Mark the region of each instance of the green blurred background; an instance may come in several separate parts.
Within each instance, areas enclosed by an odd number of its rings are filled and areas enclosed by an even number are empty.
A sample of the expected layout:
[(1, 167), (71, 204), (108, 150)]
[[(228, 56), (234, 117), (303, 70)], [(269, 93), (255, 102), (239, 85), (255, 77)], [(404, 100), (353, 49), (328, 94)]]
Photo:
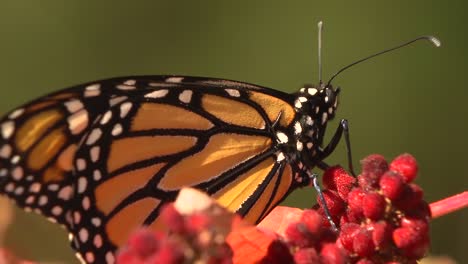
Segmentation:
[[(70, 1), (0, 0), (0, 112), (5, 112), (23, 103), (46, 93), (75, 84), (113, 76), (139, 74), (177, 74), (216, 77), (245, 81), (291, 92), (308, 83), (317, 83), (317, 54), (316, 22), (325, 21), (323, 70), (325, 80), (341, 67), (362, 57), (424, 34), (434, 34), (442, 40), (443, 46), (437, 50), (427, 43), (420, 43), (366, 62), (347, 71), (334, 80), (334, 84), (343, 87), (337, 118), (349, 118), (355, 162), (371, 153), (381, 153), (390, 159), (403, 152), (413, 153), (419, 161), (420, 175), (417, 181), (425, 190), (425, 199), (432, 201), (466, 190), (468, 185), (468, 122), (468, 89), (466, 82), (468, 63), (468, 21), (466, 1), (372, 1), (288, 1), (215, 1)], [(7, 244), (21, 256), (37, 260), (76, 263), (63, 230), (38, 216), (18, 211), (16, 220), (8, 235)], [(468, 211), (464, 210), (432, 221), (432, 254), (448, 255), (462, 262), (468, 258)], [(296, 191), (285, 203), (305, 207), (312, 205), (315, 195), (312, 189)], [(340, 145), (327, 163), (345, 165), (344, 145)]]

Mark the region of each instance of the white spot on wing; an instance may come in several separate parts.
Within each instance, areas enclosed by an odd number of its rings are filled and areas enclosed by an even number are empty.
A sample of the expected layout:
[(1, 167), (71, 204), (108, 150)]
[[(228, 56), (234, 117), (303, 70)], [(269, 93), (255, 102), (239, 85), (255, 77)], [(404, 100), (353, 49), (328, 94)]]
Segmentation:
[(112, 117), (112, 110), (111, 112), (110, 110), (106, 112), (103, 116), (100, 122), (100, 124), (102, 124), (103, 125), (108, 123)]
[(14, 192), (14, 194), (18, 196), (18, 195), (22, 195), (24, 192), (24, 188), (23, 186), (19, 186)]
[(114, 136), (116, 136), (122, 133), (123, 129), (121, 125), (122, 124), (116, 124), (112, 130), (111, 133)]
[(121, 118), (125, 118), (125, 117), (128, 113), (130, 110), (132, 106), (132, 103), (128, 102), (126, 102), (120, 105), (120, 116)]
[(14, 110), (11, 114), (10, 112), (9, 118), (11, 119), (15, 119), (24, 113), (24, 109), (21, 108), (19, 109)]
[(38, 204), (39, 206), (43, 206), (47, 204), (48, 200), (48, 197), (44, 195), (42, 195), (39, 197)]
[(166, 79), (165, 82), (174, 83), (179, 83), (183, 81), (184, 77), (170, 77)]
[(135, 90), (136, 88), (137, 87), (130, 85), (120, 84), (116, 86), (117, 89), (122, 90)]
[(117, 96), (119, 97), (114, 97), (109, 100), (109, 104), (111, 107), (120, 103), (126, 100), (128, 98), (125, 96)]
[(58, 193), (58, 197), (64, 200), (69, 200), (73, 192), (72, 188), (69, 186), (65, 186), (67, 187), (63, 187)]
[(75, 99), (68, 101), (64, 103), (65, 106), (70, 113), (74, 113), (84, 108), (84, 107), (83, 103), (79, 100)]
[(21, 180), (22, 179), (24, 174), (23, 173), (23, 169), (20, 167), (15, 167), (12, 171), (12, 178), (17, 181)]
[(124, 82), (125, 85), (129, 85), (132, 86), (136, 84), (136, 80), (130, 79)]
[(226, 92), (231, 96), (236, 97), (240, 97), (240, 92), (238, 90), (234, 89), (225, 89)]
[(78, 234), (80, 241), (84, 243), (87, 242), (89, 235), (88, 231), (84, 228), (80, 229), (80, 230)]
[(166, 96), (168, 94), (169, 90), (165, 89), (160, 89), (162, 90), (157, 90), (147, 94), (143, 97), (148, 98), (154, 98), (154, 99), (158, 98), (162, 98)]
[(193, 93), (192, 90), (184, 90), (179, 96), (179, 100), (184, 103), (190, 103), (191, 99)]
[(95, 260), (94, 253), (93, 253), (89, 251), (90, 252), (86, 252), (85, 255), (86, 261), (89, 263), (93, 263)]
[(37, 183), (33, 183), (29, 188), (29, 192), (32, 193), (38, 193), (41, 189), (41, 184), (36, 182)]
[(95, 146), (90, 149), (90, 157), (92, 161), (93, 162), (97, 162), (99, 158), (100, 152), (100, 148), (99, 146)]
[(6, 144), (4, 145), (0, 148), (0, 157), (5, 158), (9, 158), (11, 156), (12, 152), (12, 147), (10, 145)]
[(105, 257), (106, 261), (108, 264), (112, 264), (115, 263), (115, 259), (114, 254), (110, 251), (106, 253)]
[(84, 159), (80, 158), (76, 160), (76, 167), (78, 171), (82, 171), (86, 169), (86, 161)]
[(76, 135), (81, 133), (88, 125), (88, 120), (89, 122), (87, 110), (83, 109), (79, 111), (68, 117), (67, 121), (69, 126), (69, 130), (70, 130), (72, 134)]
[(83, 176), (78, 179), (78, 184), (77, 189), (78, 193), (82, 193), (86, 191), (87, 185), (87, 179)]
[(94, 170), (93, 174), (93, 178), (95, 181), (99, 181), (101, 179), (102, 175), (100, 171), (98, 170)]
[(101, 86), (100, 84), (94, 84), (87, 86), (85, 89), (85, 90), (90, 91), (92, 91), (99, 90)]
[(58, 216), (63, 212), (62, 208), (58, 206), (54, 206), (52, 209), (52, 214), (56, 216)]
[(91, 222), (94, 226), (99, 227), (101, 224), (101, 219), (100, 219), (96, 217), (95, 217), (91, 219)]
[(91, 145), (97, 142), (101, 136), (102, 134), (102, 130), (100, 128), (96, 128), (92, 130), (87, 139), (86, 142), (87, 145)]
[(84, 92), (84, 96), (87, 97), (94, 97), (100, 95), (101, 91), (98, 89), (94, 90), (85, 90)]
[(8, 183), (5, 187), (5, 191), (8, 192), (13, 192), (13, 191), (15, 188), (15, 184), (11, 183)]
[(94, 246), (99, 249), (100, 248), (102, 247), (103, 243), (103, 241), (101, 235), (97, 234), (97, 236), (96, 234), (93, 240)]
[(82, 205), (83, 209), (88, 210), (90, 207), (90, 201), (89, 197), (84, 197), (82, 201)]
[(4, 139), (7, 139), (13, 134), (15, 126), (13, 121), (7, 121), (1, 125), (1, 133)]

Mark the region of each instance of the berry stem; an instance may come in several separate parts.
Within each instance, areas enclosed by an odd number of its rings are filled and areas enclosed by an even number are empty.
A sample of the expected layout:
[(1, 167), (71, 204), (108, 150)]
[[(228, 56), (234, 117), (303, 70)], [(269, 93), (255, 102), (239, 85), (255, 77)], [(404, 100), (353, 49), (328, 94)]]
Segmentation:
[(465, 192), (452, 196), (436, 202), (431, 203), (430, 206), (433, 220), (434, 219), (439, 217), (450, 213), (461, 209), (467, 207), (468, 207), (468, 191), (465, 191)]

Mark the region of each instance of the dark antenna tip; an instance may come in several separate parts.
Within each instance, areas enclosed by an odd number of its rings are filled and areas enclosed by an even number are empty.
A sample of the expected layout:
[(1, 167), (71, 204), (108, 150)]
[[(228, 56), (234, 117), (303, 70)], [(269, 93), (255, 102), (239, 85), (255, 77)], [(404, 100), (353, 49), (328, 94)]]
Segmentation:
[(338, 76), (340, 73), (349, 68), (355, 65), (365, 61), (372, 58), (383, 54), (403, 47), (411, 44), (414, 42), (421, 40), (426, 40), (430, 42), (436, 47), (440, 47), (441, 45), (441, 41), (437, 38), (433, 36), (428, 35), (426, 36), (422, 36), (394, 47), (374, 54), (366, 57), (350, 64), (346, 66), (341, 69), (331, 77), (327, 84), (327, 86), (329, 86), (334, 78)]

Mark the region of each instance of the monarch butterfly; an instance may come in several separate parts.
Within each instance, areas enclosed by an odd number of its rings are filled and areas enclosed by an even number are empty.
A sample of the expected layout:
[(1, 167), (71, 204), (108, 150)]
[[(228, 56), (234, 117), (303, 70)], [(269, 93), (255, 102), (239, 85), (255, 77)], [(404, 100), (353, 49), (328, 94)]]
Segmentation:
[[(133, 76), (114, 78), (86, 83), (47, 95), (12, 111), (0, 120), (0, 192), (10, 197), (22, 208), (42, 214), (65, 227), (71, 235), (72, 246), (85, 263), (114, 263), (114, 251), (123, 244), (131, 231), (142, 224), (155, 229), (162, 228), (158, 214), (163, 204), (173, 200), (181, 186), (191, 186), (205, 191), (229, 209), (243, 215), (246, 220), (255, 224), (297, 187), (308, 185), (313, 176), (310, 171), (313, 167), (326, 168), (324, 160), (335, 148), (343, 132), (347, 132), (346, 121), (342, 120), (331, 142), (323, 147), (323, 138), (328, 121), (334, 118), (338, 102), (339, 88), (334, 89), (330, 83), (304, 87), (296, 93), (290, 94), (247, 83), (222, 79), (179, 76)], [(394, 48), (366, 58), (393, 50)]]

